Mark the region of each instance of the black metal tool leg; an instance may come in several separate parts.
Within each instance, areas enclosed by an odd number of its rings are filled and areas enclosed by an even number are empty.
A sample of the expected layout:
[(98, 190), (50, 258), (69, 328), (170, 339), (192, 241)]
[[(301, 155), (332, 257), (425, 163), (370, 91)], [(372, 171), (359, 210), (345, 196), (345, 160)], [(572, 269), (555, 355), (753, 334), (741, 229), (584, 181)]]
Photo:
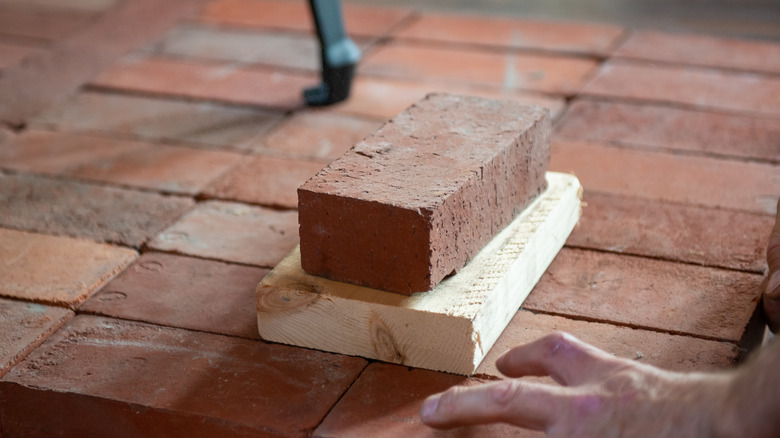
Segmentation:
[(356, 65), (360, 59), (361, 53), (357, 46), (347, 35), (343, 24), (341, 4), (341, 0), (309, 0), (310, 5), (321, 49), (321, 68), (323, 84), (304, 90), (304, 97), (308, 105), (315, 106), (321, 106), (340, 102), (348, 97)]

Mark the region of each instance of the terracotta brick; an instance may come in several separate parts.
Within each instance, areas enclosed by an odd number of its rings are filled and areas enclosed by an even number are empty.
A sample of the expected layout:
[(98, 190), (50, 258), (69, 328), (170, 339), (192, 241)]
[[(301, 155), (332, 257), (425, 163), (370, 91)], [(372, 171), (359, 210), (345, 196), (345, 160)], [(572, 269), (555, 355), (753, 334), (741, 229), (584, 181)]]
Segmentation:
[(652, 31), (636, 31), (624, 42), (614, 54), (614, 57), (716, 67), (770, 73), (780, 73), (780, 44), (755, 40), (717, 37), (706, 35), (667, 33)]
[(314, 73), (281, 72), (270, 68), (252, 68), (240, 66), (232, 63), (185, 60), (177, 60), (151, 56), (136, 55), (123, 59), (105, 70), (92, 81), (92, 85), (106, 89), (112, 89), (226, 102), (267, 106), (287, 110), (297, 109), (303, 107), (302, 89), (316, 85), (319, 79)]
[(590, 59), (529, 54), (488, 52), (461, 48), (428, 47), (420, 45), (392, 43), (375, 50), (368, 54), (360, 66), (360, 74), (412, 79), (423, 77), (443, 81), (456, 81), (482, 85), (568, 95), (577, 94), (597, 66), (596, 61)]
[[(318, 41), (314, 35), (278, 31), (233, 29), (189, 23), (170, 30), (163, 40), (155, 45), (155, 52), (166, 55), (239, 62), (246, 64), (258, 64), (315, 71), (320, 72), (320, 49)], [(368, 40), (363, 38), (354, 41), (361, 49), (365, 50)]]
[(147, 140), (159, 140), (185, 142), (189, 145), (230, 150), (248, 150), (255, 138), (267, 134), (282, 118), (282, 113), (262, 109), (221, 105), (208, 102), (191, 102), (95, 92), (81, 92), (65, 102), (49, 109), (34, 118), (31, 125), (44, 126), (55, 130), (68, 131), (108, 133)]
[(36, 234), (0, 228), (0, 255), (4, 263), (0, 265), (0, 295), (15, 298), (64, 306), (76, 307), (85, 300), (100, 287), (130, 264), (137, 256), (136, 251), (85, 240)]
[(707, 371), (732, 368), (740, 356), (739, 350), (734, 344), (650, 331), (633, 329), (600, 323), (581, 321), (555, 316), (534, 313), (520, 309), (513, 318), (487, 355), (476, 372), (481, 375), (501, 377), (495, 366), (495, 361), (499, 356), (512, 347), (533, 341), (545, 335), (558, 331), (568, 332), (581, 339), (619, 357), (633, 359), (669, 370), (685, 372), (692, 371)]
[(363, 359), (230, 337), (105, 318), (78, 316), (0, 380), (0, 410), (4, 434), (11, 436), (50, 436), (53, 430), (65, 436), (109, 436), (121, 431), (130, 435), (164, 437), (187, 436), (198, 437), (305, 436), (317, 425), (366, 365)]
[(777, 139), (780, 135), (780, 119), (767, 118), (695, 111), (656, 105), (608, 102), (585, 99), (576, 101), (570, 106), (556, 133), (558, 138), (591, 141), (664, 150), (680, 150), (719, 156), (747, 158), (780, 162), (780, 149), (777, 144)]
[(92, 13), (71, 11), (67, 12), (37, 11), (4, 8), (0, 13), (0, 34), (18, 37), (23, 37), (38, 40), (56, 40), (67, 36), (88, 22), (93, 17)]
[(210, 182), (239, 160), (241, 155), (226, 152), (202, 150), (183, 147), (104, 138), (100, 137), (39, 131), (29, 131), (16, 137), (0, 151), (0, 159), (3, 168), (32, 172), (66, 176), (183, 194), (197, 194)]
[(209, 197), (239, 201), (277, 208), (296, 209), (298, 204), (297, 189), (323, 167), (323, 163), (264, 156), (255, 156), (246, 159), (239, 165), (218, 179), (205, 190), (204, 194)]
[(278, 211), (241, 204), (216, 201), (209, 201), (198, 204), (196, 208), (155, 238), (149, 245), (155, 249), (233, 262), (269, 267), (273, 267), (293, 249), (298, 242), (297, 223), (297, 214), (293, 211)]
[(586, 204), (579, 223), (567, 241), (567, 245), (572, 246), (683, 262), (760, 273), (765, 269), (769, 233), (775, 218), (769, 215), (665, 203), (585, 191), (583, 199)]
[(617, 148), (591, 143), (552, 141), (550, 170), (576, 173), (586, 191), (594, 191), (634, 197), (693, 205), (724, 208), (774, 214), (780, 189), (777, 165), (726, 160), (714, 158), (682, 155)]
[(16, 45), (0, 42), (0, 69), (3, 69), (18, 63), (24, 58), (37, 52), (41, 51), (41, 49), (28, 46)]
[(761, 276), (757, 275), (630, 256), (574, 249), (563, 249), (523, 304), (525, 309), (667, 332), (733, 342), (738, 342), (742, 337), (745, 328), (758, 303)]
[(544, 95), (492, 87), (482, 87), (469, 84), (434, 81), (420, 82), (422, 81), (359, 76), (355, 79), (351, 92), (351, 99), (333, 107), (334, 111), (363, 115), (383, 119), (389, 119), (432, 92), (444, 92), (502, 100), (511, 100), (530, 105), (537, 105), (550, 109), (552, 118), (556, 119), (563, 111), (565, 104), (564, 99), (549, 97)]
[(256, 151), (283, 154), (292, 158), (299, 158), (312, 159), (325, 162), (329, 162), (339, 157), (358, 142), (381, 127), (381, 121), (341, 114), (328, 111), (308, 111), (297, 113), (282, 123), (255, 148)]
[(780, 78), (748, 73), (740, 73), (690, 67), (666, 66), (615, 61), (610, 61), (602, 66), (596, 77), (583, 88), (582, 94), (678, 104), (703, 108), (773, 115), (780, 115)]
[(443, 391), (454, 385), (468, 385), (481, 383), (481, 381), (448, 374), (381, 363), (375, 363), (368, 366), (358, 379), (312, 435), (317, 438), (349, 437), (396, 437), (403, 436), (426, 437), (475, 437), (479, 436), (502, 437), (542, 437), (543, 433), (520, 429), (504, 424), (460, 428), (448, 431), (437, 431), (422, 424), (419, 415), (420, 407), (427, 396)]
[(4, 206), (0, 211), (0, 226), (50, 234), (62, 234), (102, 241), (119, 243), (130, 246), (139, 246), (181, 215), (193, 204), (189, 199), (93, 185), (28, 175), (5, 175), (0, 172), (0, 201)]
[(137, 261), (80, 307), (80, 312), (87, 312), (124, 319), (154, 323), (161, 325), (242, 337), (259, 339), (254, 291), (258, 283), (269, 270), (154, 252), (149, 252), (142, 255)]
[[(198, 20), (216, 24), (304, 31), (313, 31), (313, 23), (307, 2), (280, 0), (217, 0), (207, 4), (198, 16)], [(382, 36), (410, 15), (411, 10), (404, 8), (381, 8), (350, 3), (343, 3), (343, 17), (347, 32), (352, 35), (373, 36)]]
[(425, 14), (394, 34), (399, 38), (457, 44), (495, 46), (507, 48), (545, 50), (601, 56), (609, 55), (626, 30), (617, 26), (555, 21), (533, 20), (514, 18), (505, 18), (479, 17), (462, 15)]
[(459, 269), (514, 217), (514, 212), (523, 208), (547, 186), (544, 176), (547, 167), (550, 129), (549, 113), (544, 108), (524, 106), (515, 103), (445, 94), (433, 94), (409, 108), (321, 171), (298, 190), (302, 267), (309, 274), (404, 294), (430, 290), (447, 275)]
[[(74, 315), (73, 311), (58, 307), (53, 307), (35, 303), (11, 300), (0, 298), (0, 377), (37, 346), (67, 320)], [(0, 252), (3, 247), (0, 243)]]

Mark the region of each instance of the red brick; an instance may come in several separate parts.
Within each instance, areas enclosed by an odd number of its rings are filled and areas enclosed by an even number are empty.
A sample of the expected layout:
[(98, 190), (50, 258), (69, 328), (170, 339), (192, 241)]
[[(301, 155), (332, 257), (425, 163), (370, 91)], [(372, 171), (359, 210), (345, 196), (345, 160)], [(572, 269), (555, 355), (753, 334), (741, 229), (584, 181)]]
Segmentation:
[(66, 309), (27, 302), (10, 300), (0, 298), (0, 377), (37, 346), (67, 320), (73, 316), (73, 312)]
[(375, 75), (408, 79), (425, 78), (443, 81), (461, 82), (512, 89), (528, 90), (567, 95), (577, 94), (597, 66), (596, 61), (582, 58), (514, 53), (504, 53), (439, 47), (435, 48), (411, 44), (393, 43), (377, 49), (368, 54), (360, 66), (360, 73), (364, 75)]
[(780, 180), (777, 175), (780, 166), (768, 164), (725, 160), (716, 158), (681, 155), (617, 148), (596, 144), (554, 141), (551, 150), (550, 170), (576, 173), (586, 191), (594, 191), (677, 203), (769, 213), (774, 213), (780, 188)]
[(469, 384), (477, 384), (481, 381), (448, 374), (381, 363), (375, 363), (368, 366), (358, 379), (312, 435), (317, 438), (341, 437), (345, 438), (414, 436), (415, 437), (540, 437), (544, 435), (540, 432), (527, 431), (503, 424), (460, 428), (445, 432), (432, 429), (422, 424), (418, 413), (422, 403), (427, 396), (443, 391), (454, 385)]
[[(313, 27), (312, 17), (307, 3), (299, 1), (273, 0), (218, 0), (210, 3), (203, 9), (198, 17), (199, 20), (216, 24), (304, 31), (312, 31)], [(343, 16), (346, 30), (352, 35), (375, 36), (383, 35), (410, 15), (411, 10), (403, 8), (381, 8), (347, 3), (343, 3)]]
[(87, 312), (124, 319), (154, 323), (161, 325), (248, 338), (258, 338), (257, 317), (254, 291), (260, 280), (267, 274), (268, 270), (259, 268), (243, 266), (160, 253), (151, 252), (144, 254), (130, 267), (94, 295), (79, 308), (80, 312)]
[(492, 87), (483, 87), (461, 83), (453, 83), (438, 81), (431, 81), (427, 82), (360, 76), (355, 79), (351, 92), (351, 99), (333, 107), (334, 111), (363, 115), (383, 119), (389, 119), (432, 92), (444, 92), (502, 100), (511, 100), (526, 104), (542, 106), (550, 109), (553, 119), (557, 118), (563, 111), (565, 104), (564, 99), (549, 97), (544, 95)]
[(0, 33), (16, 37), (22, 37), (40, 40), (57, 40), (65, 37), (89, 22), (94, 15), (88, 12), (72, 12), (36, 11), (13, 9), (9, 10), (4, 8), (0, 13)]
[(36, 234), (4, 229), (0, 228), (0, 259), (5, 260), (0, 266), (0, 295), (15, 298), (64, 306), (76, 307), (85, 300), (100, 287), (130, 264), (138, 256), (135, 251), (85, 240)]
[(586, 204), (579, 223), (567, 241), (567, 245), (613, 252), (638, 255), (703, 265), (762, 273), (766, 266), (766, 249), (774, 218), (769, 215), (665, 203), (585, 191), (584, 200)]
[(568, 332), (583, 340), (619, 357), (633, 359), (669, 370), (685, 372), (692, 371), (707, 371), (731, 368), (741, 355), (738, 348), (730, 343), (698, 339), (686, 336), (680, 336), (663, 333), (619, 327), (607, 324), (573, 320), (557, 316), (538, 314), (520, 310), (516, 314), (502, 334), (488, 353), (477, 371), (480, 375), (501, 376), (495, 367), (495, 360), (507, 350), (518, 345), (533, 341), (545, 335), (558, 331)]
[(583, 88), (582, 94), (678, 104), (704, 108), (774, 115), (780, 114), (780, 78), (755, 74), (730, 72), (690, 67), (666, 66), (615, 61), (611, 61), (602, 66), (597, 76)]
[(255, 156), (246, 159), (238, 166), (221, 177), (205, 190), (205, 195), (211, 197), (245, 202), (277, 208), (296, 209), (298, 201), (297, 189), (323, 167), (323, 163), (295, 160), (265, 156)]
[(614, 54), (613, 57), (716, 67), (770, 73), (780, 73), (780, 44), (753, 40), (717, 37), (706, 35), (667, 33), (652, 31), (635, 31), (620, 47)]
[(283, 155), (293, 158), (312, 159), (325, 162), (329, 162), (339, 157), (358, 142), (378, 129), (381, 125), (380, 121), (325, 111), (310, 111), (306, 112), (298, 112), (281, 124), (256, 147), (256, 151)]
[(293, 211), (278, 211), (241, 204), (216, 201), (209, 201), (200, 204), (192, 211), (155, 238), (150, 244), (152, 248), (165, 251), (171, 251), (195, 256), (267, 267), (273, 267), (291, 251), (298, 242), (297, 223), (297, 214)]
[(0, 42), (0, 69), (3, 69), (18, 63), (25, 57), (40, 51), (41, 50), (34, 47), (18, 45), (14, 45)]
[(303, 107), (302, 89), (315, 85), (319, 79), (312, 73), (281, 72), (270, 68), (252, 68), (236, 65), (232, 63), (166, 59), (161, 57), (137, 55), (133, 57), (127, 57), (107, 69), (92, 81), (92, 85), (104, 88), (190, 98), (212, 100), (244, 104), (255, 104), (290, 110)]
[(523, 304), (525, 309), (667, 332), (739, 343), (746, 326), (758, 303), (761, 276), (757, 275), (630, 256), (574, 249), (563, 249)]
[(99, 241), (115, 242), (131, 246), (139, 246), (181, 215), (192, 206), (192, 201), (188, 199), (93, 185), (28, 175), (4, 175), (0, 172), (0, 201), (4, 206), (0, 211), (0, 226), (49, 234), (63, 234), (78, 237), (84, 237)]
[(570, 107), (557, 130), (557, 138), (592, 141), (665, 150), (680, 150), (706, 154), (780, 162), (780, 149), (777, 144), (777, 139), (780, 135), (780, 119), (775, 119), (695, 111), (655, 105), (610, 102), (585, 99), (574, 102)]
[(184, 142), (189, 145), (230, 150), (246, 150), (250, 148), (255, 138), (265, 135), (282, 117), (282, 113), (268, 110), (221, 105), (207, 102), (192, 102), (158, 99), (137, 96), (92, 92), (81, 92), (69, 100), (47, 110), (35, 118), (30, 124), (63, 131), (110, 133), (115, 136), (152, 140)]
[(395, 34), (398, 38), (472, 45), (476, 44), (481, 45), (520, 49), (533, 49), (602, 56), (610, 54), (625, 30), (619, 26), (553, 21), (533, 20), (514, 18), (494, 18), (459, 15), (425, 14)]
[(119, 431), (135, 436), (175, 437), (240, 436), (305, 436), (317, 425), (365, 366), (365, 360), (303, 349), (217, 335), (112, 319), (78, 316), (0, 380), (0, 410), (4, 434), (11, 436), (50, 436), (53, 430), (64, 436), (111, 436)]
[(28, 131), (16, 137), (0, 151), (0, 159), (4, 168), (39, 173), (67, 176), (182, 194), (197, 194), (210, 182), (239, 160), (241, 155), (226, 152), (202, 150), (183, 147), (104, 138), (93, 136), (36, 131)]
[[(258, 64), (315, 71), (320, 72), (320, 49), (318, 41), (314, 35), (278, 31), (233, 29), (189, 23), (179, 26), (168, 32), (164, 39), (156, 45), (155, 52), (167, 55), (237, 62), (247, 64)], [(363, 38), (354, 41), (361, 49), (365, 50), (368, 40)]]
[(544, 189), (550, 129), (549, 112), (539, 107), (522, 106), (513, 102), (497, 101), (436, 93), (417, 103), (320, 172), (298, 190), (302, 268), (311, 274), (404, 294), (430, 290), (448, 274), (459, 269), (514, 217), (514, 211), (523, 208)]

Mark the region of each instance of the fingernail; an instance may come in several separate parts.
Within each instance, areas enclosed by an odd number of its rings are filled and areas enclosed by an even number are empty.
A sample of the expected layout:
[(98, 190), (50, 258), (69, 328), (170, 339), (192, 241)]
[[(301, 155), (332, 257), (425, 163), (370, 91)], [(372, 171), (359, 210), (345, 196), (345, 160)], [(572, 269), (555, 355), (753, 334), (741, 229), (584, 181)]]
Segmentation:
[(772, 299), (780, 299), (780, 270), (776, 270), (771, 276), (767, 285), (766, 296)]
[(433, 419), (439, 403), (440, 398), (437, 394), (437, 396), (432, 396), (425, 400), (421, 408), (420, 413), (421, 418), (424, 422), (428, 422)]

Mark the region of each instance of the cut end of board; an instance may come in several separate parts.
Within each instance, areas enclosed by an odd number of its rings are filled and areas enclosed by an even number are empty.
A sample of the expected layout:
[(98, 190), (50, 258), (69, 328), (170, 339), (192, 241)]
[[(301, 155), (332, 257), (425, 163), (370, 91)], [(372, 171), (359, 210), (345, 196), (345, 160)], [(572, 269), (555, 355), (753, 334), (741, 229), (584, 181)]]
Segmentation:
[(259, 333), (265, 340), (428, 369), (466, 375), (473, 373), (565, 242), (580, 216), (581, 185), (574, 175), (547, 172), (548, 188), (513, 221), (497, 235), (459, 272), (438, 284), (433, 290), (406, 296), (309, 275), (301, 267), (300, 249), (296, 248), (260, 282), (256, 291)]

